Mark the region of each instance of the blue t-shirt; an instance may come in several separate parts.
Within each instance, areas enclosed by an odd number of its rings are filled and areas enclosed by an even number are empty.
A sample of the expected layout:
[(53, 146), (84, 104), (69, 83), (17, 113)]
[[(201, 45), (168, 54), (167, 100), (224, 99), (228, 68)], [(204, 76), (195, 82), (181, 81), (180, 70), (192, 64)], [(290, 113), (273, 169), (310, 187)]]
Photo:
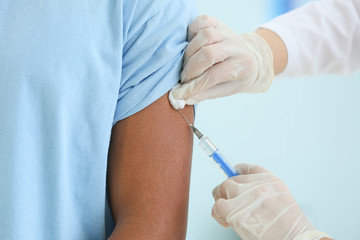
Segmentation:
[(196, 11), (192, 0), (40, 0), (0, 0), (0, 239), (32, 240), (53, 239), (79, 240), (102, 239), (106, 238), (106, 215), (109, 211), (106, 199), (106, 184), (107, 156), (112, 126), (117, 122), (141, 110), (166, 93), (178, 81), (186, 39), (187, 26), (194, 19)]

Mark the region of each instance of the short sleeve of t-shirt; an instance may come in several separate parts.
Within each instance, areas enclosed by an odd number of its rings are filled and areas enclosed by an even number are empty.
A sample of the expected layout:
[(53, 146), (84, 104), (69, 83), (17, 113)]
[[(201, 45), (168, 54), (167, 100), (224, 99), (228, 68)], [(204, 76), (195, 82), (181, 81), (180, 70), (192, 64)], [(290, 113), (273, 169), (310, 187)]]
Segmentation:
[(186, 39), (187, 33), (187, 27), (196, 16), (196, 8), (193, 0), (134, 0), (129, 2), (124, 8), (123, 16), (124, 20), (123, 31), (123, 41), (122, 72), (119, 91), (118, 100), (115, 112), (113, 125), (120, 120), (132, 115), (146, 107), (166, 93), (178, 82), (182, 65), (182, 58), (184, 50), (187, 45)]

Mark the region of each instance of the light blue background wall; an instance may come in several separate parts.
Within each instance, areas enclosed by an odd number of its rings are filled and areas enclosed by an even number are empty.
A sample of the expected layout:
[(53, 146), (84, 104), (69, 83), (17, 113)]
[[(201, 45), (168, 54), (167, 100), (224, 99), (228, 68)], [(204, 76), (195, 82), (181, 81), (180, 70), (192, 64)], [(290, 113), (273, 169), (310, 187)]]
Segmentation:
[[(199, 105), (197, 113), (196, 125), (220, 147), (227, 158), (233, 163), (245, 162), (263, 165), (285, 181), (300, 205), (316, 227), (328, 233), (337, 239), (358, 239), (360, 235), (359, 221), (360, 211), (360, 170), (360, 73), (349, 76), (327, 76), (276, 80), (266, 94), (254, 95), (243, 94), (216, 100), (211, 100)], [(206, 157), (195, 141), (193, 161), (188, 231), (187, 240), (210, 240), (221, 239), (226, 240), (239, 239), (231, 229), (224, 229), (210, 217), (213, 201), (211, 192), (214, 187), (226, 179), (212, 161)], [(268, 0), (225, 0), (219, 1), (197, 0), (200, 13), (216, 16), (239, 33), (253, 31), (270, 16)]]

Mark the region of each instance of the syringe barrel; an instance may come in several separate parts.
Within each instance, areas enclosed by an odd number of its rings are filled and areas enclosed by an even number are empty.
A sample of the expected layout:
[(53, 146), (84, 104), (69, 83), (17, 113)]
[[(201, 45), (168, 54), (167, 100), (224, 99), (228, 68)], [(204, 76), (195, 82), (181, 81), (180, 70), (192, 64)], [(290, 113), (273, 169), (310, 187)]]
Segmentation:
[(209, 157), (218, 149), (212, 141), (207, 137), (202, 137), (199, 144), (200, 146)]
[(219, 150), (211, 140), (207, 137), (202, 137), (200, 140), (200, 147), (204, 150), (207, 155), (213, 159), (216, 163), (228, 177), (232, 177), (238, 175), (239, 175), (235, 169), (232, 166), (224, 157)]

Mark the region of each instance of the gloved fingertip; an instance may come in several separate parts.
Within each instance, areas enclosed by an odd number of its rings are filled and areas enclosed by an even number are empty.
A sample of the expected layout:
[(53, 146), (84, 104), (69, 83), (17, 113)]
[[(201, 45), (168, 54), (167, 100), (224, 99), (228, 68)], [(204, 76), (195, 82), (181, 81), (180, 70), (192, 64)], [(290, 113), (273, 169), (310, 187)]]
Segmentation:
[(184, 85), (179, 84), (171, 90), (171, 92), (172, 96), (170, 96), (176, 100), (181, 100), (185, 102), (185, 104), (187, 104), (186, 99), (187, 87)]
[(201, 15), (197, 17), (196, 18), (189, 26), (188, 31), (188, 35), (187, 40), (190, 41), (191, 41), (200, 30), (210, 27), (216, 27), (218, 24), (218, 22), (216, 18), (208, 16), (209, 15)]
[(219, 198), (217, 197), (219, 194), (219, 187), (221, 186), (218, 186), (214, 188), (212, 192), (213, 197), (215, 201)]
[[(183, 83), (185, 83), (183, 81), (185, 80), (186, 72), (185, 67), (180, 74), (180, 82)], [(183, 65), (184, 67), (185, 65), (185, 61)]]
[(222, 199), (219, 199), (219, 200), (215, 202), (214, 207), (213, 205), (211, 216), (220, 224), (224, 227), (226, 228), (230, 226), (229, 225), (225, 218), (223, 205), (226, 200)]
[(188, 99), (185, 99), (186, 106), (187, 105), (194, 105), (199, 103), (200, 102), (191, 98)]
[(235, 170), (240, 174), (238, 175), (247, 174), (243, 171), (243, 167), (244, 168), (249, 164), (243, 163), (239, 163), (241, 164), (237, 164), (234, 166)]
[(253, 164), (242, 163), (235, 165), (235, 168), (238, 172), (241, 175), (254, 174), (259, 173), (268, 172), (270, 171), (266, 169), (261, 166)]
[(189, 57), (187, 52), (185, 52), (183, 59), (183, 66), (186, 66), (187, 63), (190, 57)]
[(230, 226), (226, 221), (221, 218), (215, 218), (213, 217), (222, 227), (227, 228)]
[(186, 63), (184, 63), (184, 67), (185, 66), (183, 70), (180, 75), (180, 80), (181, 84), (187, 83), (190, 79), (188, 73), (188, 67), (186, 67)]

